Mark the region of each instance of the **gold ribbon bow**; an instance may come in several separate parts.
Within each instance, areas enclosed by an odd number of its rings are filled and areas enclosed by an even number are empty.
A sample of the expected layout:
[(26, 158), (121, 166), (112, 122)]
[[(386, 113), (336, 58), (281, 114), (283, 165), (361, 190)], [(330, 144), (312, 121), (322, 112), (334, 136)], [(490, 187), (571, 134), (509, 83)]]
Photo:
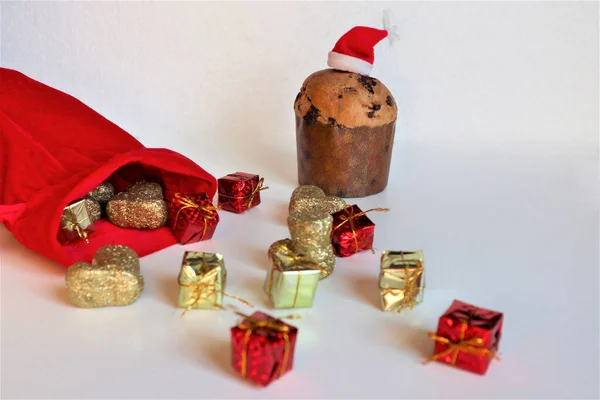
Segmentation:
[(199, 240), (203, 239), (207, 231), (208, 225), (208, 221), (216, 219), (216, 212), (219, 208), (212, 205), (201, 206), (196, 203), (191, 197), (178, 193), (174, 194), (174, 199), (178, 200), (182, 207), (180, 207), (176, 215), (174, 223), (175, 227), (177, 223), (182, 210), (191, 208), (199, 210), (204, 222), (204, 227), (202, 235)]
[(269, 187), (268, 186), (264, 187), (264, 178), (260, 178), (258, 182), (258, 183), (249, 196), (249, 199), (247, 209), (250, 209), (254, 200), (256, 194), (263, 190), (269, 189)]
[(79, 219), (80, 214), (82, 213), (85, 206), (83, 203), (79, 208), (76, 214), (70, 209), (62, 214), (61, 219), (68, 223), (62, 228), (70, 231), (75, 230), (81, 239), (85, 240), (86, 243), (89, 243), (88, 236), (87, 232), (81, 227), (80, 223), (89, 220), (89, 216), (80, 220)]
[(296, 319), (301, 318), (296, 315), (292, 315), (276, 319), (267, 320), (267, 321), (257, 319), (239, 312), (234, 312), (239, 316), (246, 319), (238, 324), (238, 328), (246, 330), (243, 344), (241, 366), (241, 374), (243, 378), (246, 378), (247, 371), (248, 353), (249, 339), (255, 329), (263, 328), (273, 330), (282, 333), (284, 340), (284, 352), (279, 373), (280, 378), (286, 371), (290, 351), (289, 334), (290, 327), (279, 320), (282, 319)]
[[(180, 276), (178, 279), (178, 283), (181, 287), (192, 288), (193, 290), (194, 301), (189, 304), (188, 305), (181, 315), (182, 317), (196, 305), (200, 301), (209, 297), (210, 295), (218, 293), (226, 297), (234, 299), (240, 302), (249, 307), (254, 307), (253, 304), (237, 296), (231, 295), (227, 293), (220, 289), (217, 289), (215, 284), (201, 283), (189, 284), (185, 284), (181, 282)], [(218, 309), (222, 307), (214, 306)]]
[(463, 352), (480, 356), (484, 355), (491, 358), (499, 359), (495, 352), (483, 347), (484, 343), (483, 339), (479, 337), (475, 337), (465, 341), (465, 334), (469, 323), (463, 321), (461, 325), (460, 333), (458, 342), (454, 342), (445, 337), (439, 336), (432, 332), (428, 334), (430, 338), (447, 346), (447, 349), (430, 357), (429, 359), (424, 362), (426, 364), (432, 361), (435, 361), (443, 358), (449, 355), (452, 355), (451, 361), (451, 365), (455, 365), (460, 351)]
[(251, 209), (256, 194), (263, 190), (266, 190), (270, 188), (268, 186), (264, 186), (264, 178), (260, 178), (256, 186), (249, 195), (243, 196), (232, 196), (222, 193), (223, 192), (224, 192), (220, 186), (219, 189), (219, 196), (234, 199), (245, 199), (249, 198), (248, 202), (247, 209)]
[[(353, 234), (354, 241), (357, 254), (359, 251), (359, 246), (358, 242), (357, 235), (354, 223), (354, 219), (358, 218), (368, 213), (373, 211), (384, 212), (388, 212), (391, 210), (388, 208), (374, 208), (354, 214), (354, 209), (352, 205), (346, 205), (343, 210), (346, 213), (339, 217), (342, 221), (338, 225), (334, 227), (332, 232), (338, 229), (344, 225), (344, 224), (349, 223), (350, 228)], [(371, 252), (375, 253), (373, 249), (371, 247)]]

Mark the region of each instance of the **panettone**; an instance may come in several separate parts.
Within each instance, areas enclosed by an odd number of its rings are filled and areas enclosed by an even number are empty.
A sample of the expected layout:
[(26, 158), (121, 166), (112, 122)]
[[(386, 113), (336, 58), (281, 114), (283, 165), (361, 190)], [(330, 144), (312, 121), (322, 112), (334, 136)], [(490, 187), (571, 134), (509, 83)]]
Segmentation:
[(323, 189), (327, 194), (342, 197), (361, 197), (380, 192), (387, 186), (397, 113), (396, 101), (385, 85), (375, 78), (355, 73), (330, 69), (326, 69), (312, 74), (305, 81), (294, 103), (296, 121), (299, 185), (315, 185)]

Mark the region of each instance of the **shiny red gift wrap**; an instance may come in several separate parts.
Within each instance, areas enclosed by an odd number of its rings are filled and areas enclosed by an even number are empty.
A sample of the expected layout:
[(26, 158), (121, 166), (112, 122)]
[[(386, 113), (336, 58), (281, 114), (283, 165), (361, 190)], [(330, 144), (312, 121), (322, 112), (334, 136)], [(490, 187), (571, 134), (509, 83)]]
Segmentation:
[(232, 358), (233, 368), (244, 378), (252, 381), (262, 386), (266, 386), (292, 369), (297, 333), (297, 328), (287, 324), (282, 321), (261, 312), (256, 312), (231, 328), (232, 346)]
[(196, 194), (184, 195), (180, 193), (175, 194), (169, 203), (169, 223), (172, 230), (178, 241), (183, 244), (195, 242), (212, 238), (217, 226), (219, 222), (219, 216), (209, 197), (205, 192)]
[(434, 354), (430, 360), (446, 363), (482, 375), (486, 373), (492, 359), (496, 357), (502, 330), (503, 318), (502, 313), (477, 307), (460, 301), (455, 300), (450, 307), (440, 318), (437, 333), (429, 335), (435, 342)]
[(261, 200), (260, 195), (262, 188), (262, 179), (257, 175), (240, 172), (226, 175), (218, 180), (218, 199), (221, 209), (237, 213), (241, 213), (260, 204)]
[(335, 254), (339, 257), (347, 257), (365, 250), (371, 250), (373, 245), (375, 225), (367, 215), (355, 216), (363, 211), (356, 205), (347, 206), (343, 209), (333, 214), (333, 227), (332, 242)]

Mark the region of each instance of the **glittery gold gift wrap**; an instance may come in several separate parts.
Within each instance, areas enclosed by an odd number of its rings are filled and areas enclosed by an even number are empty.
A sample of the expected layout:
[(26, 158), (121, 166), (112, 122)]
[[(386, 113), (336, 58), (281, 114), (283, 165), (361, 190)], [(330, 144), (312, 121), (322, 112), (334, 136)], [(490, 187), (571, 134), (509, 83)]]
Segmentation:
[(91, 198), (102, 204), (105, 204), (114, 196), (115, 192), (113, 185), (109, 182), (104, 182), (99, 185), (92, 191), (87, 196)]
[(61, 224), (58, 236), (60, 243), (66, 243), (82, 239), (87, 241), (88, 234), (94, 230), (93, 225), (94, 220), (90, 211), (88, 202), (85, 200), (80, 200), (64, 208), (61, 218)]
[(168, 208), (164, 200), (161, 186), (157, 183), (141, 181), (133, 185), (125, 191), (114, 196), (109, 200), (106, 210), (108, 219), (114, 224), (123, 228), (146, 229), (156, 229), (166, 224), (168, 216)]
[(425, 283), (423, 255), (422, 251), (399, 252), (391, 251), (384, 251), (381, 258), (381, 270), (379, 280), (382, 307), (384, 311), (395, 311), (399, 312), (406, 308), (412, 308), (423, 301)]
[(226, 272), (223, 255), (216, 253), (210, 253), (187, 251), (184, 255), (181, 269), (178, 281), (180, 286), (178, 303), (180, 308), (195, 309), (217, 309), (221, 307), (223, 299), (226, 282)]
[(308, 259), (321, 265), (324, 269), (321, 274), (321, 278), (325, 278), (331, 274), (335, 267), (336, 260), (331, 241), (331, 236), (333, 217), (328, 213), (318, 209), (312, 210), (309, 209), (301, 213), (297, 213), (291, 214), (288, 218), (288, 224), (291, 236), (292, 242), (291, 246), (295, 252), (303, 254), (304, 258)]
[(295, 252), (291, 247), (291, 240), (285, 239), (273, 243), (269, 249), (269, 257), (272, 263), (272, 267), (267, 275), (264, 286), (264, 290), (270, 297), (273, 304), (274, 308), (296, 308), (311, 307), (313, 303), (321, 273), (321, 269), (310, 260), (303, 258), (303, 255)]
[(134, 303), (140, 296), (144, 287), (144, 280), (140, 273), (140, 266), (138, 257), (135, 251), (126, 246), (116, 245), (109, 245), (100, 248), (96, 253), (91, 264), (83, 262), (77, 262), (67, 269), (66, 278), (67, 293), (70, 300), (75, 306), (86, 308), (113, 306), (122, 306)]
[(306, 185), (297, 187), (292, 194), (289, 205), (289, 210), (290, 214), (301, 213), (308, 211), (320, 210), (328, 214), (332, 214), (343, 209), (346, 203), (343, 199), (335, 196), (326, 196), (324, 191), (319, 187), (311, 185)]

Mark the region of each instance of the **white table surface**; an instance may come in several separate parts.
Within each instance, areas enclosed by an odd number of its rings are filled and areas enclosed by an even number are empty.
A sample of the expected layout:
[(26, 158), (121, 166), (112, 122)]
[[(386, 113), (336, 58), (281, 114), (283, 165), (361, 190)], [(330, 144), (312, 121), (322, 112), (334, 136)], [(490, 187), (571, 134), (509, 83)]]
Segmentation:
[[(177, 245), (141, 259), (146, 288), (141, 298), (128, 308), (78, 309), (69, 304), (64, 286), (64, 269), (24, 248), (0, 226), (2, 398), (411, 398), (598, 398), (599, 357), (598, 200), (597, 153), (561, 152), (543, 148), (481, 149), (420, 147), (404, 143), (395, 149), (391, 183), (384, 193), (356, 201), (363, 207), (391, 207), (392, 213), (370, 215), (376, 223), (375, 256), (367, 252), (339, 261), (334, 274), (319, 285), (313, 309), (297, 310), (304, 318), (293, 323), (300, 329), (293, 371), (266, 388), (258, 388), (240, 379), (231, 369), (229, 328), (238, 320), (230, 312), (191, 311), (182, 319), (175, 304), (178, 289), (176, 279), (184, 249), (223, 253), (229, 273), (227, 290), (271, 313), (261, 286), (268, 267), (266, 252), (271, 243), (286, 236), (287, 200), (294, 187), (295, 159), (277, 165), (264, 160), (231, 169), (263, 173), (271, 189), (263, 193), (263, 204), (243, 216), (224, 212), (213, 240), (181, 247)], [(437, 320), (455, 298), (505, 313), (504, 333), (500, 345), (502, 360), (492, 364), (486, 376), (479, 376), (441, 364), (420, 365), (434, 347), (426, 332), (436, 329)], [(424, 249), (428, 284), (424, 303), (412, 312), (384, 313), (379, 308), (377, 281), (381, 249), (405, 250)], [(224, 165), (203, 165), (209, 170), (226, 172)], [(286, 309), (272, 314), (289, 314)]]

